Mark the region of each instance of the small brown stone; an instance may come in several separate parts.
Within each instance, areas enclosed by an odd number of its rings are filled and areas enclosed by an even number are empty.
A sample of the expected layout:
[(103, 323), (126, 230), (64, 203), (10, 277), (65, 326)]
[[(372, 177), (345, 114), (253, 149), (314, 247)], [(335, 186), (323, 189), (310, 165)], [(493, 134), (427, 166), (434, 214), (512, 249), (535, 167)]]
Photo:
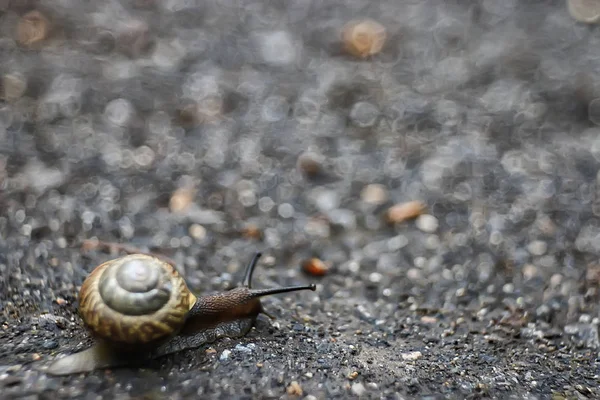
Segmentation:
[(253, 239), (258, 240), (262, 239), (263, 235), (262, 230), (257, 226), (253, 224), (248, 224), (242, 228), (242, 232), (241, 232), (243, 237), (249, 239)]
[(322, 157), (317, 154), (313, 152), (308, 151), (303, 153), (299, 156), (297, 161), (297, 165), (300, 171), (306, 176), (310, 177), (314, 177), (318, 175), (322, 172)]
[(0, 85), (0, 93), (2, 94), (2, 98), (9, 102), (13, 102), (17, 100), (22, 97), (25, 92), (27, 88), (27, 82), (25, 77), (20, 73), (11, 73), (3, 76), (2, 81)]
[(394, 223), (399, 223), (411, 219), (416, 218), (424, 212), (426, 208), (425, 204), (420, 201), (411, 201), (405, 203), (397, 204), (389, 208), (386, 214), (387, 222)]
[(22, 45), (29, 47), (37, 45), (45, 40), (49, 36), (50, 30), (50, 21), (43, 14), (36, 10), (34, 10), (22, 16), (17, 27), (17, 41)]
[(317, 258), (312, 258), (303, 262), (302, 267), (305, 272), (310, 275), (317, 276), (323, 276), (327, 274), (329, 270), (329, 268), (327, 264), (321, 260)]
[(296, 381), (292, 381), (290, 385), (288, 386), (286, 391), (287, 393), (288, 394), (294, 396), (301, 396), (303, 393), (302, 389), (298, 382)]
[(190, 206), (193, 201), (196, 192), (194, 188), (185, 186), (177, 189), (172, 195), (170, 200), (169, 205), (171, 212), (175, 213), (184, 211)]
[(357, 378), (359, 374), (359, 372), (358, 371), (354, 371), (350, 373), (347, 377), (349, 380), (353, 380)]
[(124, 24), (117, 35), (116, 44), (118, 50), (122, 53), (132, 58), (137, 58), (147, 53), (151, 48), (153, 44), (149, 25), (146, 22), (137, 20), (131, 20)]
[(387, 37), (386, 28), (376, 21), (369, 19), (357, 21), (349, 21), (343, 28), (342, 33), (342, 37), (344, 48), (351, 55), (361, 58), (365, 58), (379, 53), (382, 49)]
[(198, 115), (197, 104), (194, 102), (188, 102), (179, 108), (177, 118), (178, 124), (185, 128), (192, 128), (198, 125), (200, 121), (198, 120), (200, 119)]

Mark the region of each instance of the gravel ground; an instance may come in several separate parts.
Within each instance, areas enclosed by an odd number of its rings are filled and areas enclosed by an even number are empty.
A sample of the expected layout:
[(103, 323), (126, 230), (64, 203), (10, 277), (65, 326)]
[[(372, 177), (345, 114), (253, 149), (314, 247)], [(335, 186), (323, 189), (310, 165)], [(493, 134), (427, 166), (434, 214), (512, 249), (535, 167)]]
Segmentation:
[[(600, 32), (596, 25), (577, 22), (565, 1), (539, 0), (382, 0), (240, 1), (132, 0), (84, 2), (77, 0), (0, 0), (0, 397), (35, 399), (346, 399), (350, 398), (397, 399), (585, 399), (600, 398), (600, 196)], [(88, 239), (127, 244), (171, 257), (196, 292), (222, 291), (236, 284), (254, 251), (264, 252), (256, 274), (255, 287), (316, 283), (318, 290), (266, 297), (263, 304), (276, 320), (261, 317), (249, 335), (158, 359), (143, 369), (117, 369), (56, 378), (39, 368), (59, 355), (79, 351), (93, 342), (76, 313), (78, 288), (93, 267), (122, 253), (83, 246)], [(386, 32), (382, 49), (362, 58), (346, 49), (341, 40), (350, 20), (366, 18), (379, 22)], [(572, 12), (594, 16), (595, 10), (572, 8)], [(312, 275), (303, 270), (312, 257)]]

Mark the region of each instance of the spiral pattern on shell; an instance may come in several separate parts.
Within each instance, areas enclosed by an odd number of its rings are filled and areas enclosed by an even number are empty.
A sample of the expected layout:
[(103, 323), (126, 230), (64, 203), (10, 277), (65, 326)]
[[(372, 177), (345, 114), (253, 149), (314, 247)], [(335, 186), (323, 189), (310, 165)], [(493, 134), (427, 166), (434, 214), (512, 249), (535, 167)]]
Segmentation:
[(151, 256), (140, 254), (133, 254), (105, 262), (93, 270), (84, 282), (80, 291), (80, 313), (85, 323), (95, 336), (117, 343), (142, 345), (160, 342), (179, 332), (186, 320), (186, 315), (195, 302), (195, 297), (189, 290), (184, 280), (171, 265)]

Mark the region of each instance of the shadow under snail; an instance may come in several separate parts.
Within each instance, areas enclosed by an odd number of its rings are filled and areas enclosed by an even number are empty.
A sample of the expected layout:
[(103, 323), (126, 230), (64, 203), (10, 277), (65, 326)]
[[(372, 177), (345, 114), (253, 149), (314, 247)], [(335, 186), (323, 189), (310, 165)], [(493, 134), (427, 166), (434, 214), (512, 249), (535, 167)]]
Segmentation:
[(253, 326), (259, 314), (263, 313), (272, 318), (263, 308), (260, 298), (267, 295), (304, 290), (316, 290), (315, 285), (282, 287), (269, 289), (252, 289), (251, 284), (253, 273), (261, 253), (256, 253), (246, 268), (245, 275), (241, 285), (225, 292), (198, 296), (193, 294), (183, 278), (171, 264), (149, 254), (131, 254), (105, 262), (94, 269), (83, 283), (79, 295), (79, 313), (96, 342), (92, 347), (56, 360), (46, 369), (46, 373), (53, 375), (65, 375), (92, 371), (97, 369), (129, 366), (144, 360), (148, 360), (187, 349), (196, 348), (224, 337), (236, 338), (244, 336)]

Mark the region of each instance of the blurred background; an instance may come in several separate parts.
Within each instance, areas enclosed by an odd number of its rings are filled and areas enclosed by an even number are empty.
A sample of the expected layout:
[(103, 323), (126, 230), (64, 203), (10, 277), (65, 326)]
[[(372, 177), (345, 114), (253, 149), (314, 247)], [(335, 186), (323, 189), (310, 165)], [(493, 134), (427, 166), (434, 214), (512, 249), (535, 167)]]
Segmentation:
[[(518, 393), (598, 395), (600, 207), (598, 172), (600, 167), (600, 0), (448, 0), (301, 0), (297, 1), (187, 0), (0, 0), (0, 324), (0, 376), (21, 376), (14, 393), (51, 393), (76, 397), (89, 389), (101, 398), (157, 390), (172, 397), (183, 396), (181, 383), (196, 375), (193, 352), (154, 383), (143, 379), (111, 389), (80, 380), (64, 386), (29, 370), (31, 363), (74, 348), (87, 337), (76, 314), (77, 288), (94, 266), (119, 253), (105, 243), (118, 242), (171, 257), (195, 291), (222, 290), (237, 284), (242, 269), (256, 250), (264, 253), (255, 286), (318, 283), (318, 290), (265, 300), (278, 319), (274, 329), (264, 325), (252, 338), (291, 347), (271, 359), (273, 367), (260, 382), (244, 366), (224, 364), (185, 386), (190, 393), (230, 396), (285, 396), (399, 398), (410, 393)], [(526, 347), (575, 363), (570, 376), (548, 378), (550, 365), (526, 358)], [(253, 364), (266, 360), (258, 351), (245, 355)], [(511, 367), (520, 359), (530, 378)], [(492, 358), (457, 358), (465, 352)], [(473, 342), (472, 331), (488, 337)], [(235, 381), (226, 385), (214, 375)]]

